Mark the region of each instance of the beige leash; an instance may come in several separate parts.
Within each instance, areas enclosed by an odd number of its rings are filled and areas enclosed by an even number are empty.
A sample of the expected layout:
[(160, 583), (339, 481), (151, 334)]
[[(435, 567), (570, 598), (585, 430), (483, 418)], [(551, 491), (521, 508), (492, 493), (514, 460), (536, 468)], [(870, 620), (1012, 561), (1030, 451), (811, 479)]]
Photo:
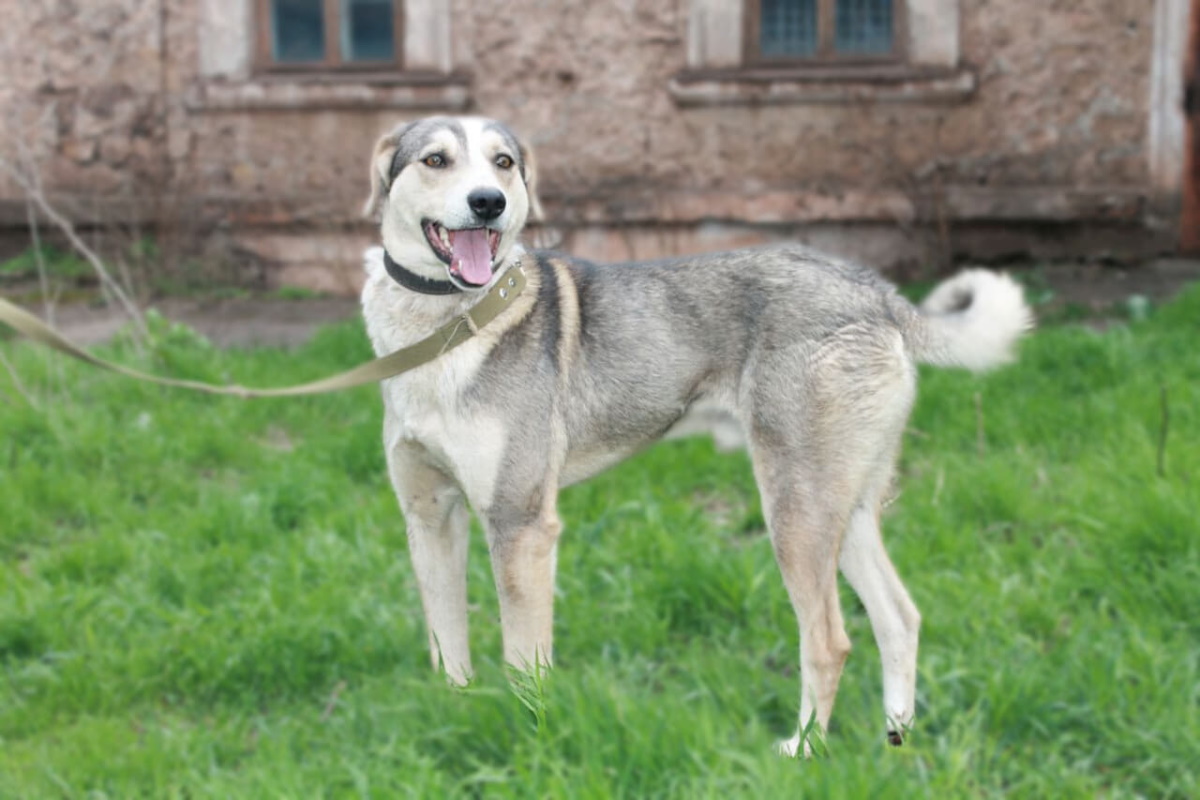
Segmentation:
[(295, 396), (325, 393), (354, 387), (390, 378), (429, 362), (464, 343), (492, 321), (520, 295), (526, 285), (526, 276), (519, 264), (508, 271), (476, 305), (412, 346), (399, 350), (336, 375), (296, 386), (269, 388), (249, 388), (234, 384), (223, 385), (151, 375), (99, 358), (73, 343), (32, 314), (0, 297), (0, 321), (28, 339), (50, 347), (76, 359), (128, 377), (161, 385), (210, 393), (250, 398)]

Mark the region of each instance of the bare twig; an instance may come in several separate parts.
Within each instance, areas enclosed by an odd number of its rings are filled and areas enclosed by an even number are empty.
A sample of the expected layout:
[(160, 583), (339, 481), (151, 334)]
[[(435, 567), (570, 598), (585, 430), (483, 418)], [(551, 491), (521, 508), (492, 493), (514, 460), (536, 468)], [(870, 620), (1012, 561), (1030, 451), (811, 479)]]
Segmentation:
[(26, 194), (27, 198), (53, 223), (68, 240), (76, 251), (87, 260), (101, 280), (102, 285), (118, 302), (134, 323), (139, 333), (144, 336), (148, 333), (141, 313), (118, 282), (114, 280), (101, 258), (79, 235), (73, 224), (48, 201), (42, 189), (35, 169), (26, 174), (16, 168), (6, 159), (0, 156), (0, 168), (10, 175)]
[(1163, 383), (1160, 387), (1160, 403), (1161, 419), (1157, 453), (1157, 477), (1165, 477), (1165, 455), (1170, 419), (1168, 393), (1167, 386)]
[(980, 458), (986, 457), (986, 441), (982, 395), (979, 391), (974, 394), (974, 400), (976, 415), (976, 435), (977, 453)]
[(323, 722), (327, 721), (335, 709), (337, 705), (340, 695), (347, 687), (346, 681), (339, 681), (334, 687), (321, 715), (320, 720)]
[[(951, 239), (951, 230), (947, 210), (947, 198), (943, 178), (942, 161), (939, 157), (937, 168), (933, 172), (936, 223), (937, 229), (938, 269), (947, 270), (953, 265), (953, 247)], [(942, 132), (946, 117), (940, 115), (937, 119), (934, 131), (934, 140), (935, 152), (940, 154), (944, 152), (942, 142)]]
[(40, 407), (34, 398), (27, 390), (20, 379), (18, 372), (8, 360), (3, 351), (0, 351), (0, 363), (8, 373), (12, 382), (15, 391), (27, 402), (29, 406), (35, 409)]
[(128, 260), (122, 255), (118, 254), (116, 257), (116, 264), (122, 279), (127, 287), (135, 287), (134, 279), (130, 270)]
[(40, 232), (32, 200), (27, 196), (26, 201), (26, 213), (31, 239), (34, 257), (38, 275), (40, 292), (43, 300), (44, 311), (47, 321), (52, 327), (55, 323), (54, 315), (55, 307), (50, 295), (47, 270), (41, 243)]
[[(33, 253), (38, 275), (40, 292), (43, 303), (44, 313), (48, 324), (55, 326), (55, 310), (58, 297), (58, 286), (52, 293), (50, 284), (47, 266), (45, 260), (37, 217), (31, 198), (26, 197), (26, 212), (30, 233)], [(45, 361), (50, 372), (57, 376), (61, 386), (62, 366), (59, 360), (52, 358), (51, 353), (45, 352)]]

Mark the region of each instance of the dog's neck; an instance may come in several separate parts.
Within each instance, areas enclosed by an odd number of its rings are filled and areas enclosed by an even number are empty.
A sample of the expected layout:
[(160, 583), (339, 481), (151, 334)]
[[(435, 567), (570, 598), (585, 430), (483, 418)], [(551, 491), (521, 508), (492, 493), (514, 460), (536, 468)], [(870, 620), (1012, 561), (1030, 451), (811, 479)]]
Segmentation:
[[(381, 282), (378, 286), (390, 312), (388, 316), (394, 326), (389, 339), (389, 348), (393, 349), (411, 344), (423, 338), (455, 317), (463, 314), (485, 296), (486, 291), (462, 291), (451, 294), (427, 294), (409, 289), (391, 276), (391, 270), (387, 270), (388, 276), (379, 275)], [(525, 257), (525, 251), (518, 245), (513, 247), (495, 271), (496, 278), (501, 277), (511, 269), (520, 265)], [(387, 256), (385, 250), (382, 258), (386, 269)], [(434, 280), (418, 276), (424, 280)]]
[(385, 249), (383, 257), (385, 269), (390, 277), (403, 288), (422, 294), (438, 296), (462, 294), (464, 290), (456, 284), (447, 280), (438, 280), (425, 277), (409, 270), (397, 263)]

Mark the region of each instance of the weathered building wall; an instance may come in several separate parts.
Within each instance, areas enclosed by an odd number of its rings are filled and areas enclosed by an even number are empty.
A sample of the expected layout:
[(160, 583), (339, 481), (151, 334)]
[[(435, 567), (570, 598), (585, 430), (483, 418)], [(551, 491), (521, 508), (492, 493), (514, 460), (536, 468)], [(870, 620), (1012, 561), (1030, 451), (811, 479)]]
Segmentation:
[[(454, 0), (444, 15), (433, 0), (411, 0), (407, 14), (424, 15), (409, 48), (430, 69), (459, 77), (434, 84), (314, 82), (256, 76), (248, 55), (253, 41), (249, 0), (98, 0), (86, 6), (62, 1), (40, 15), (8, 0), (21, 20), (5, 43), (5, 64), (20, 65), (4, 77), (4, 136), (34, 142), (48, 187), (77, 199), (105, 198), (110, 212), (122, 196), (149, 208), (220, 219), (246, 247), (293, 270), (279, 275), (334, 289), (353, 287), (355, 251), (371, 232), (356, 216), (366, 191), (366, 158), (377, 136), (404, 118), (463, 109), (508, 120), (534, 143), (549, 226), (567, 249), (599, 258), (647, 257), (795, 235), (878, 262), (928, 259), (937, 247), (986, 254), (1056, 243), (1063, 247), (1144, 247), (1158, 240), (1146, 226), (1147, 207), (1170, 207), (1172, 192), (1151, 188), (1147, 137), (1154, 30), (1146, 0), (960, 0), (958, 65), (936, 76), (896, 82), (856, 81), (806, 89), (805, 102), (783, 102), (752, 87), (731, 98), (729, 86), (679, 83), (688, 61), (691, 1), (510, 0), (502, 4)], [(20, 198), (11, 181), (0, 184), (0, 198)], [(7, 220), (25, 212), (9, 201)], [(1090, 231), (1094, 222), (1105, 227), (1107, 239)], [(325, 269), (349, 261), (347, 274)]]
[[(23, 176), (40, 178), (50, 192), (85, 203), (110, 202), (122, 196), (127, 197), (161, 181), (168, 167), (162, 147), (166, 107), (160, 82), (164, 57), (159, 14), (155, 5), (128, 0), (106, 0), (101, 3), (48, 2), (40, 5), (9, 0), (3, 3), (4, 32), (0, 37), (3, 72), (0, 88), (0, 157)], [(13, 216), (13, 202), (23, 196), (13, 172), (3, 169), (0, 173), (0, 199), (5, 200), (5, 221)]]

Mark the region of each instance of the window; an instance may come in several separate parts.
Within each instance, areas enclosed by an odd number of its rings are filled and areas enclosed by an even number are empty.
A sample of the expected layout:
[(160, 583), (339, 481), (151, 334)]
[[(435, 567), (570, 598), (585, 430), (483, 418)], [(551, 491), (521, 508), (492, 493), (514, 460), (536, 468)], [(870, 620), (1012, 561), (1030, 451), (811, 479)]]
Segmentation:
[(686, 67), (671, 78), (667, 89), (677, 104), (687, 106), (889, 102), (961, 102), (969, 99), (977, 89), (974, 69), (960, 61), (960, 0), (684, 0), (687, 10)]
[(201, 0), (192, 3), (198, 7), (198, 74), (185, 95), (186, 108), (197, 111), (232, 111), (340, 109), (401, 109), (407, 112), (460, 111), (472, 104), (470, 68), (473, 56), (467, 37), (452, 36), (451, 3), (446, 0)]
[(875, 61), (896, 60), (899, 56), (896, 6), (904, 5), (894, 0), (746, 0), (745, 33), (745, 59), (747, 64), (773, 64), (803, 61)]
[(398, 0), (257, 0), (259, 25), (259, 62), (264, 69), (309, 69), (398, 67), (401, 61), (398, 43), (403, 41)]

